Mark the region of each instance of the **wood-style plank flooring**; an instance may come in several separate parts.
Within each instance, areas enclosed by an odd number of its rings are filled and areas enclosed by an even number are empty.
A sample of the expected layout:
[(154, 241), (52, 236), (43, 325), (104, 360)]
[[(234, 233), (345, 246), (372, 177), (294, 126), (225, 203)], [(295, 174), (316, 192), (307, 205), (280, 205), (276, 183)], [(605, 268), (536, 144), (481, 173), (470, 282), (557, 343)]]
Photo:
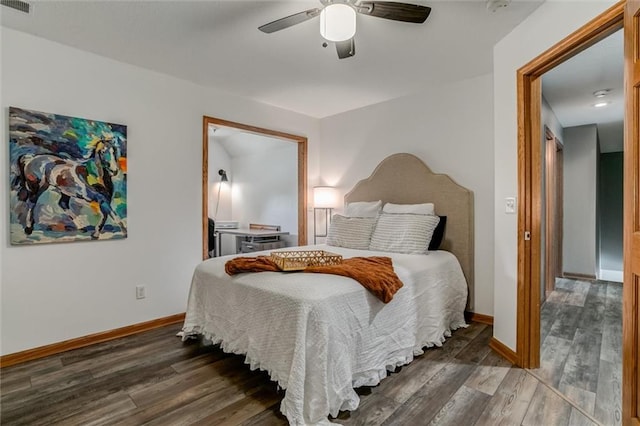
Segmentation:
[[(197, 342), (182, 343), (176, 335), (180, 326), (167, 327), (2, 369), (0, 373), (1, 394), (0, 407), (0, 424), (8, 425), (287, 425), (286, 419), (278, 412), (283, 394), (264, 372), (250, 371), (242, 356), (225, 354), (217, 347), (206, 347)], [(488, 348), (493, 328), (473, 322), (468, 328), (459, 330), (440, 348), (433, 348), (385, 379), (377, 386), (357, 389), (361, 399), (360, 407), (354, 412), (342, 412), (333, 422), (348, 425), (522, 425), (537, 426), (597, 425), (526, 370), (515, 368)]]
[(546, 383), (555, 388), (604, 425), (621, 425), (622, 323), (622, 284), (605, 281), (586, 281), (563, 279), (558, 278), (556, 282), (556, 289), (548, 297), (541, 309), (541, 368), (530, 371)]

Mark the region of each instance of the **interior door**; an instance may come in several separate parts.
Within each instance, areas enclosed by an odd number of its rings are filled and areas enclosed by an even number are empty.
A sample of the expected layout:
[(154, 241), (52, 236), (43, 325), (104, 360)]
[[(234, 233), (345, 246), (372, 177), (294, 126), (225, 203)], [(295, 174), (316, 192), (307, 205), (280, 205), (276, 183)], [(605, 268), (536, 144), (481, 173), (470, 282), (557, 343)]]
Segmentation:
[(556, 149), (556, 198), (555, 203), (556, 207), (555, 218), (555, 230), (556, 236), (555, 240), (556, 248), (555, 252), (556, 256), (554, 260), (555, 266), (556, 276), (561, 277), (563, 273), (563, 265), (562, 261), (563, 257), (563, 221), (564, 191), (563, 187), (564, 177), (564, 163), (563, 148), (558, 139), (555, 139)]
[(628, 0), (624, 15), (625, 49), (625, 145), (624, 252), (623, 317), (623, 425), (640, 425), (640, 396), (638, 390), (640, 383), (640, 371), (638, 367), (638, 358), (640, 351), (640, 305), (640, 167), (640, 21), (640, 0)]
[(546, 257), (545, 262), (545, 291), (543, 295), (544, 301), (555, 288), (556, 265), (554, 261), (555, 255), (555, 248), (554, 239), (556, 236), (555, 231), (556, 191), (556, 183), (555, 168), (556, 160), (555, 137), (550, 130), (546, 129), (546, 141), (545, 154), (546, 158), (545, 177), (546, 201), (546, 242), (545, 253)]
[(549, 129), (546, 129), (546, 166), (545, 171), (546, 199), (546, 210), (545, 285), (545, 292), (544, 296), (545, 300), (551, 292), (555, 290), (555, 278), (562, 276), (562, 235), (563, 229), (562, 225), (563, 215), (563, 157), (562, 148), (557, 139)]

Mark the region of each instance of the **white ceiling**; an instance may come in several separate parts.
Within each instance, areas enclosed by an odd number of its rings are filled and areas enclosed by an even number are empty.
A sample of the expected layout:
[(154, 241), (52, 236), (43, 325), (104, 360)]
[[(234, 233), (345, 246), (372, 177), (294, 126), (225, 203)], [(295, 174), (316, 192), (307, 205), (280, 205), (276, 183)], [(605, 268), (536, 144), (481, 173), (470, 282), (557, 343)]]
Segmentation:
[(238, 129), (227, 127), (209, 125), (209, 142), (218, 142), (231, 158), (260, 155), (262, 153), (272, 153), (277, 150), (284, 150), (289, 149), (297, 152), (298, 147), (297, 144), (266, 136), (242, 131)]
[[(615, 152), (622, 151), (623, 139), (624, 95), (623, 85), (624, 73), (623, 34), (620, 30), (553, 69), (543, 75), (543, 95), (551, 107), (563, 127), (569, 127), (587, 124), (597, 124), (601, 148), (601, 152)], [(603, 98), (595, 98), (592, 93), (602, 89), (611, 89), (610, 94)], [(595, 103), (602, 100), (610, 102), (606, 107), (600, 108), (592, 107)]]
[(32, 13), (28, 15), (2, 7), (1, 25), (139, 66), (154, 70), (286, 109), (321, 118), (419, 91), (435, 85), (492, 72), (493, 46), (541, 4), (542, 0), (526, 1), (515, 0), (507, 7), (494, 12), (487, 10), (485, 1), (444, 1), (406, 0), (433, 7), (425, 24), (410, 24), (361, 15), (357, 17), (356, 56), (339, 61), (333, 45), (323, 48), (317, 18), (272, 34), (263, 34), (256, 27), (279, 18), (321, 5), (320, 1), (98, 1), (94, 0), (72, 1), (32, 1)]

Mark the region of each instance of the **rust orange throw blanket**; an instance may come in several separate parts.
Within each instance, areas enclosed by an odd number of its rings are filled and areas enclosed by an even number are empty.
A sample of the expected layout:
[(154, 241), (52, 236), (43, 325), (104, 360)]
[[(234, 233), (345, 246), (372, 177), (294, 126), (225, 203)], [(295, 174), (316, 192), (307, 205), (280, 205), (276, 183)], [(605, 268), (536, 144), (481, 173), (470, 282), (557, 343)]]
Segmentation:
[[(385, 303), (391, 301), (394, 295), (403, 285), (393, 270), (392, 259), (388, 257), (374, 256), (370, 257), (357, 257), (346, 259), (339, 265), (319, 266), (310, 266), (304, 269), (304, 272), (325, 273), (344, 276), (354, 279)], [(268, 256), (259, 256), (257, 257), (238, 257), (226, 262), (225, 269), (227, 274), (232, 275), (244, 272), (281, 271)]]

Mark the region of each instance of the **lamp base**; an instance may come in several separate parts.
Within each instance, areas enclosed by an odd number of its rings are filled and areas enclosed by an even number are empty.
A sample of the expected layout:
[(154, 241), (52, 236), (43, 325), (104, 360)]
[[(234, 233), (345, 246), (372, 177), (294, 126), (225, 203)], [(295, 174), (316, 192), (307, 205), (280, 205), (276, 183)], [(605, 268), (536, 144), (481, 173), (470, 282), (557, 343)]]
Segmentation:
[[(314, 208), (314, 245), (317, 244), (317, 237), (326, 238), (328, 235), (328, 231), (331, 220), (332, 212), (333, 208)], [(324, 233), (318, 233), (318, 229), (324, 229)], [(321, 210), (323, 214), (318, 214)]]

